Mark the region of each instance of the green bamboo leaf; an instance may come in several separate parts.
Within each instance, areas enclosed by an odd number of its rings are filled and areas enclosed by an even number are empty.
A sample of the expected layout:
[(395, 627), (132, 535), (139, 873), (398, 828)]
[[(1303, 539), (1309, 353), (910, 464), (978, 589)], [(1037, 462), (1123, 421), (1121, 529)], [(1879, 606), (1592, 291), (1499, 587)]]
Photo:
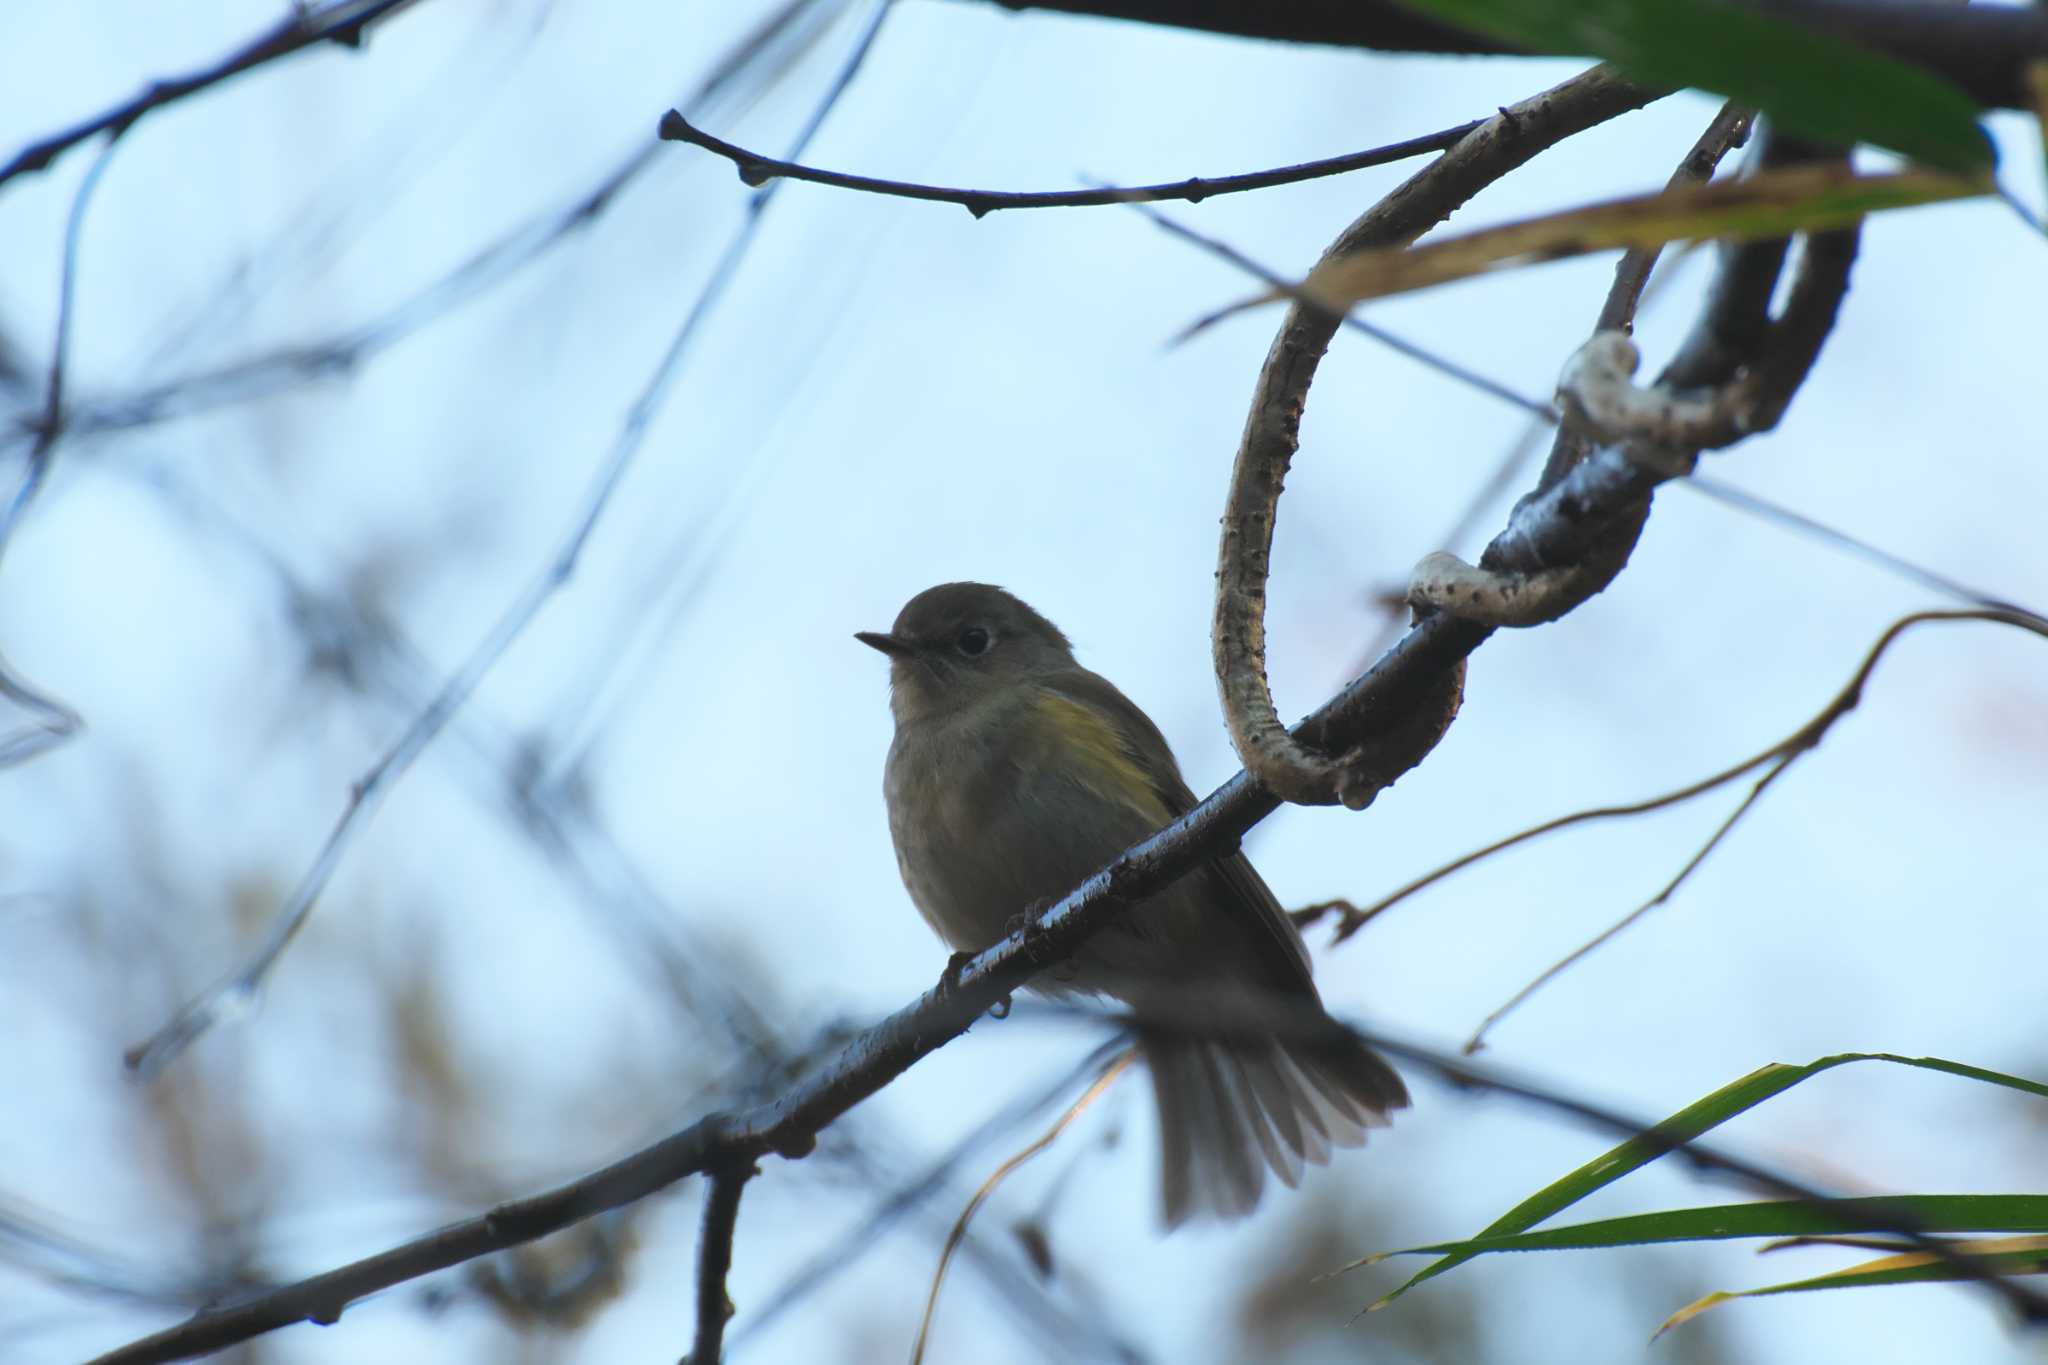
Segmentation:
[(1988, 170), (1993, 164), (1992, 146), (1976, 122), (1977, 106), (1960, 88), (1926, 70), (1793, 21), (1722, 0), (1405, 0), (1408, 4), (1458, 26), (1539, 51), (1597, 54), (1645, 85), (1708, 89), (1765, 111), (1787, 128), (1833, 144), (1868, 142), (1901, 152), (1929, 165), (1957, 171)]
[(1683, 1307), (1664, 1321), (1655, 1335), (1660, 1335), (1720, 1304), (1739, 1299), (1786, 1293), (1871, 1286), (1953, 1281), (1987, 1272), (2003, 1276), (2048, 1273), (2048, 1237), (2031, 1236), (1955, 1243), (1951, 1249), (1968, 1254), (1976, 1264), (1968, 1269), (1924, 1251), (1889, 1256), (1812, 1278), (1739, 1291), (1717, 1291)]
[(2000, 1195), (1901, 1195), (1816, 1201), (1788, 1200), (1693, 1208), (1619, 1217), (1550, 1229), (1419, 1246), (1375, 1254), (1368, 1263), (1400, 1255), (1465, 1253), (1473, 1256), (1496, 1252), (1578, 1249), (1749, 1238), (1803, 1238), (1909, 1228), (1922, 1233), (2048, 1233), (2048, 1195), (2004, 1194)]
[[(1936, 1071), (2048, 1098), (2048, 1085), (1957, 1062), (1931, 1057), (1912, 1058), (1888, 1053), (1846, 1053), (1825, 1057), (1799, 1067), (1774, 1062), (1683, 1108), (1641, 1136), (1627, 1140), (1523, 1200), (1481, 1231), (1481, 1239), (1522, 1233), (1635, 1170), (1811, 1077), (1845, 1064), (1874, 1061)], [(1368, 1307), (1370, 1311), (1382, 1308), (1414, 1286), (1447, 1271), (1480, 1253), (1449, 1252)]]

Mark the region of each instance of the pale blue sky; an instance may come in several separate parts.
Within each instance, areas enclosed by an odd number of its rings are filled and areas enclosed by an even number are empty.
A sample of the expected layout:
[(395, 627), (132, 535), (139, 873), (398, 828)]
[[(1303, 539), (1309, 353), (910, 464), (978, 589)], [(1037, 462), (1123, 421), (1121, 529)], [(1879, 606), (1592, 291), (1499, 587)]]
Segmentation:
[[(157, 1093), (124, 1082), (117, 1053), (226, 967), (313, 858), (349, 787), (410, 715), (309, 676), (273, 572), (375, 602), (426, 657), (414, 694), (457, 665), (544, 561), (741, 212), (745, 191), (722, 161), (670, 146), (600, 219), (535, 265), (338, 377), (127, 434), (71, 441), (0, 571), (0, 653), (87, 718), (79, 738), (0, 779), (0, 1088), (27, 1118), (0, 1127), (0, 1197), (146, 1266), (190, 1265), (198, 1211), (173, 1199), (148, 1129), (169, 1100), (250, 1112), (258, 1173), (222, 1182), (262, 1208), (268, 1270), (310, 1273), (617, 1156), (698, 1113), (710, 1061), (587, 889), (561, 877), (502, 813), (496, 764), (523, 740), (586, 757), (592, 812), (678, 924), (777, 982), (758, 1006), (800, 1038), (830, 1020), (868, 1021), (927, 987), (945, 958), (897, 883), (878, 788), (888, 729), (883, 669), (853, 640), (931, 582), (980, 577), (1024, 595), (1160, 722), (1200, 791), (1234, 771), (1208, 668), (1208, 599), (1224, 480), (1275, 313), (1238, 317), (1177, 348), (1164, 342), (1246, 282), (1125, 210), (991, 215), (787, 186), (655, 422), (582, 564), (359, 840), (252, 1018), (203, 1041)], [(2040, 1072), (2041, 835), (2048, 790), (2048, 651), (1986, 627), (1936, 627), (1903, 642), (1863, 703), (1672, 903), (1500, 1027), (1491, 1057), (1651, 1118), (1765, 1063), (1877, 1048)], [(359, 325), (625, 157), (762, 6), (576, 6), (430, 0), (374, 32), (366, 50), (300, 57), (143, 121), (113, 155), (82, 239), (71, 392), (90, 402)], [(1827, 700), (1889, 618), (1932, 599), (1861, 562), (1671, 489), (1621, 581), (1559, 626), (1495, 638), (1474, 661), (1466, 710), (1439, 753), (1366, 812), (1284, 810), (1247, 847), (1284, 902), (1373, 897), (1448, 856), (1552, 814), (1674, 787), (1775, 741)], [(1563, 79), (1574, 64), (1434, 60), (1299, 50), (930, 0), (905, 0), (808, 159), (873, 174), (1003, 189), (1219, 174), (1331, 155), (1461, 122)], [(1714, 473), (1982, 588), (2040, 606), (2048, 591), (2037, 341), (2048, 252), (2006, 209), (1973, 202), (1873, 222), (1840, 327), (1781, 430), (1708, 461)], [(1604, 1144), (1571, 1126), (1417, 1079), (1413, 1113), (1246, 1227), (1157, 1235), (1149, 1105), (1132, 1085), (983, 1215), (999, 1230), (1114, 1121), (1127, 1140), (1083, 1159), (1052, 1223), (1064, 1295), (1093, 1300), (1155, 1360), (1229, 1360), (1236, 1290), (1310, 1202), (1391, 1209), (1374, 1230), (1430, 1241), (1469, 1232)], [(1521, 415), (1347, 334), (1314, 389), (1275, 549), (1271, 669), (1283, 713), (1298, 715), (1339, 687), (1379, 625), (1366, 599), (1431, 549), (1522, 428)], [(1333, 1009), (1450, 1048), (1527, 977), (1655, 891), (1729, 808), (1725, 798), (1639, 825), (1573, 834), (1472, 870), (1316, 958)], [(1726, 1139), (1799, 1175), (1856, 1191), (2040, 1188), (2039, 1118), (1949, 1079), (1850, 1068), (1750, 1115)], [(276, 6), (26, 5), (0, 13), (0, 152), (243, 41)], [(1683, 1295), (1826, 1268), (1731, 1247), (1655, 1253), (1677, 1288), (1625, 1291), (1599, 1258), (1526, 1257), (1464, 1269), (1502, 1314), (1488, 1360), (1631, 1360)], [(1748, 1362), (2034, 1358), (1978, 1293), (1932, 1288), (1776, 1299), (1722, 1309), (1730, 1352)], [(1605, 256), (1376, 304), (1369, 317), (1523, 390), (1545, 393), (1599, 307)], [(979, 1026), (877, 1099), (878, 1120), (932, 1152), (1085, 1053), (1090, 1037), (1025, 1021)], [(1550, 152), (1457, 216), (1461, 228), (1661, 184), (1714, 105), (1682, 96)], [(735, 1360), (905, 1358), (935, 1249), (899, 1234)], [(673, 1358), (687, 1346), (697, 1191), (687, 1187), (649, 1218), (628, 1292), (558, 1353), (588, 1362)], [(0, 189), (0, 333), (36, 369), (47, 359), (62, 222), (92, 148)], [(414, 972), (432, 981), (454, 1064), (475, 1093), (461, 1182), (429, 1180), (381, 1011)], [(734, 1327), (871, 1194), (771, 1161), (741, 1210)], [(432, 1316), (403, 1294), (274, 1339), (281, 1359), (506, 1359), (508, 1334), (475, 1308)], [(1300, 268), (1406, 166), (1170, 211), (1282, 268)], [(0, 1264), (0, 1355), (72, 1360), (169, 1320), (53, 1290)], [(758, 100), (721, 107), (706, 126), (754, 148), (780, 148), (831, 76), (865, 11), (850, 10)], [(934, 1360), (1038, 1360), (1041, 1347), (966, 1273), (947, 1287)], [(1621, 1184), (1593, 1214), (1739, 1198), (1674, 1169)], [(1706, 272), (1693, 261), (1644, 318), (1650, 364), (1669, 351)], [(2039, 143), (2022, 120), (1997, 120), (2008, 176), (2039, 203)], [(1023, 1132), (975, 1158), (941, 1218)]]

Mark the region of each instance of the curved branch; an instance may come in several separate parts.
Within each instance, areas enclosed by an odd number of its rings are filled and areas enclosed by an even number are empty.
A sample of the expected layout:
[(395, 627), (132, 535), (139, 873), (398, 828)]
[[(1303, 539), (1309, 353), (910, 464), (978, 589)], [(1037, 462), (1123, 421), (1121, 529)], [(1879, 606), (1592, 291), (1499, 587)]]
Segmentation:
[[(1353, 753), (1338, 759), (1308, 751), (1289, 737), (1279, 720), (1265, 676), (1264, 605), (1278, 499), (1294, 452), (1307, 391), (1342, 316), (1297, 300), (1290, 308), (1259, 377), (1232, 476), (1219, 557), (1213, 645), (1219, 688), (1234, 747), (1249, 771), (1278, 796), (1293, 803), (1362, 806), (1406, 765), (1399, 755)], [(1605, 68), (1597, 68), (1503, 111), (1353, 222), (1324, 254), (1325, 261), (1364, 248), (1408, 243), (1442, 220), (1478, 191), (1556, 142), (1650, 102), (1657, 93), (1628, 84)]]
[[(378, 1291), (531, 1240), (660, 1191), (681, 1178), (774, 1154), (800, 1158), (813, 1148), (817, 1134), (924, 1057), (966, 1031), (984, 1010), (1022, 985), (1047, 960), (1069, 955), (1127, 908), (1236, 846), (1279, 802), (1242, 771), (1185, 815), (1127, 851), (1044, 912), (1038, 920), (980, 954), (914, 1002), (853, 1038), (835, 1060), (803, 1077), (777, 1098), (744, 1112), (712, 1114), (654, 1145), (555, 1190), (512, 1203), (335, 1270), (196, 1314), (188, 1321), (103, 1355), (95, 1365), (142, 1365), (206, 1354), (301, 1320), (332, 1324), (349, 1304)], [(1369, 671), (1301, 724), (1298, 737), (1317, 747), (1342, 747), (1429, 698), (1433, 685), (1491, 633), (1486, 626), (1441, 613), (1420, 623)], [(1556, 1097), (1515, 1087), (1411, 1048), (1375, 1038), (1376, 1045), (1464, 1080), (1558, 1104)], [(1995, 1286), (2031, 1314), (2044, 1306), (2020, 1286), (2003, 1280)], [(1574, 1110), (1612, 1126), (1619, 1120), (1580, 1107)], [(1698, 1145), (1672, 1143), (1696, 1155)]]
[(1480, 127), (1483, 120), (1354, 153), (1264, 171), (1143, 186), (1035, 192), (976, 190), (903, 182), (817, 168), (767, 157), (726, 141), (695, 127), (673, 108), (661, 118), (657, 131), (661, 140), (688, 143), (730, 160), (745, 183), (757, 187), (772, 179), (783, 178), (891, 197), (959, 205), (977, 219), (998, 210), (1121, 205), (1177, 200), (1196, 202), (1212, 197), (1304, 182), (1382, 165), (1449, 148)]

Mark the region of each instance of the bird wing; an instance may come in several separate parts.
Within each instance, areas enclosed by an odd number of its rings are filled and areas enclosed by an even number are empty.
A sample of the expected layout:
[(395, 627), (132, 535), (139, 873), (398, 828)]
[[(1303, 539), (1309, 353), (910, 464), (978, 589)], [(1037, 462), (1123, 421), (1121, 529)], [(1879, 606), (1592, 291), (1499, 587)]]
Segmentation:
[[(1287, 992), (1312, 989), (1310, 959), (1301, 936), (1267, 885), (1240, 851), (1234, 851), (1188, 877), (1205, 879), (1212, 894), (1204, 899), (1220, 906), (1250, 961), (1244, 964), (1265, 988)], [(1078, 669), (1048, 676), (1042, 686), (1055, 697), (1074, 703), (1084, 712), (1109, 718), (1105, 743), (1112, 737), (1125, 759), (1142, 773), (1147, 792), (1171, 820), (1193, 808), (1198, 801), (1182, 776), (1163, 735), (1147, 715), (1109, 681), (1092, 672)], [(1188, 932), (1215, 934), (1220, 925), (1194, 925)]]

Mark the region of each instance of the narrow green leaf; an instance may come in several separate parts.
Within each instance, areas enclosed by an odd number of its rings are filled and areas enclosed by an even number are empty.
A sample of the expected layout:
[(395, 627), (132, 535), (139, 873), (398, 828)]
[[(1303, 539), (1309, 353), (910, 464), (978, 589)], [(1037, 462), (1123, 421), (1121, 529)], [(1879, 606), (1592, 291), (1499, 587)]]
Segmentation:
[(2004, 1194), (2000, 1195), (1901, 1195), (1818, 1201), (1785, 1200), (1673, 1210), (1594, 1221), (1545, 1230), (1412, 1247), (1380, 1255), (1439, 1254), (1579, 1249), (1766, 1237), (1804, 1237), (1905, 1228), (1924, 1233), (1994, 1232), (2048, 1233), (2048, 1195)]
[(1831, 143), (1868, 142), (1904, 153), (1929, 165), (1957, 171), (1985, 170), (1993, 166), (1993, 148), (1976, 122), (1977, 106), (1961, 89), (1931, 72), (1787, 19), (1722, 0), (1404, 0), (1413, 7), (1457, 25), (1539, 51), (1596, 54), (1647, 85), (1708, 89), (1762, 110), (1791, 130)]
[[(1481, 1231), (1480, 1239), (1522, 1233), (1680, 1145), (1696, 1139), (1738, 1115), (1823, 1072), (1852, 1062), (1877, 1061), (1941, 1072), (2048, 1098), (2048, 1085), (1944, 1059), (1880, 1053), (1844, 1053), (1818, 1059), (1803, 1066), (1769, 1064), (1678, 1111), (1644, 1135), (1627, 1140), (1523, 1200)], [(1477, 1252), (1448, 1252), (1369, 1307), (1380, 1309), (1411, 1288), (1472, 1258)]]

